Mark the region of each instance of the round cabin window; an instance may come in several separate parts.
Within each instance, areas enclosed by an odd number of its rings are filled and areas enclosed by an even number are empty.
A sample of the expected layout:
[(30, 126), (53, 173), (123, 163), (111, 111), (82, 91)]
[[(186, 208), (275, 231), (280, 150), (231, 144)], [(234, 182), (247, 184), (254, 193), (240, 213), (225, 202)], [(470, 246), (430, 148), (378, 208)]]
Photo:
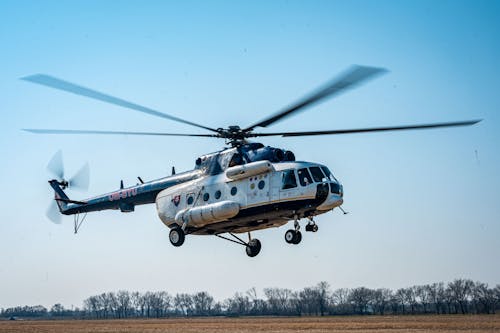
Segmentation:
[(220, 199), (221, 195), (221, 191), (219, 190), (217, 190), (214, 195), (215, 199)]
[(230, 192), (232, 196), (233, 196), (237, 194), (237, 187), (232, 187)]
[(265, 186), (265, 181), (261, 180), (260, 182), (259, 180), (258, 187), (261, 191)]
[(205, 193), (203, 196), (203, 200), (206, 201), (210, 200), (209, 199), (209, 193)]
[(189, 205), (193, 204), (194, 200), (194, 197), (193, 196), (189, 196), (187, 200), (187, 204)]

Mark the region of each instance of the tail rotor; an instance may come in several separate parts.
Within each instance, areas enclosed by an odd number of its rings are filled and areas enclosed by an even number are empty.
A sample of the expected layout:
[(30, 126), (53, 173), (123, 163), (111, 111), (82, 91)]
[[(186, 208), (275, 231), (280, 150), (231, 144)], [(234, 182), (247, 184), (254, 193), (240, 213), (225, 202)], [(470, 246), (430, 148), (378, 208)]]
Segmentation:
[(63, 190), (64, 189), (69, 188), (77, 190), (84, 191), (88, 190), (89, 185), (90, 173), (90, 169), (88, 163), (86, 163), (68, 180), (65, 179), (64, 165), (61, 149), (54, 154), (47, 166), (47, 170), (56, 177), (56, 179)]
[(84, 191), (88, 190), (89, 184), (90, 172), (89, 165), (90, 164), (86, 163), (75, 173), (75, 175), (69, 179), (68, 186), (71, 188)]
[(46, 213), (46, 217), (52, 222), (55, 224), (61, 224), (62, 220), (62, 215), (57, 204), (56, 200), (54, 198), (51, 203), (47, 209)]
[(88, 163), (86, 163), (67, 181), (65, 177), (63, 158), (61, 149), (53, 155), (47, 166), (47, 170), (56, 178), (48, 182), (54, 187), (55, 193), (54, 199), (46, 211), (46, 215), (49, 220), (56, 224), (60, 224), (62, 221), (61, 215), (62, 210), (66, 204), (60, 201), (62, 195), (67, 198), (62, 190), (68, 188), (82, 191), (86, 191), (89, 187), (90, 169)]
[(64, 179), (64, 168), (62, 156), (62, 151), (60, 150), (53, 155), (47, 166), (47, 170), (52, 174), (58, 179)]

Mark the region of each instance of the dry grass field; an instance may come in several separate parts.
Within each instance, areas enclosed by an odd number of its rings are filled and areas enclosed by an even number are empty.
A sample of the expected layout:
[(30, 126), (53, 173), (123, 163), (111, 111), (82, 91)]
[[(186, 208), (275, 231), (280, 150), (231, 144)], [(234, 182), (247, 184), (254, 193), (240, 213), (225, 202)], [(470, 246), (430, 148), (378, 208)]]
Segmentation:
[(329, 317), (319, 318), (315, 317), (299, 318), (206, 318), (184, 319), (138, 320), (97, 320), (19, 321), (0, 321), (0, 333), (34, 332), (39, 333), (82, 333), (87, 332), (110, 333), (122, 333), (143, 332), (147, 333), (216, 332), (254, 333), (263, 332), (348, 332), (352, 333), (373, 331), (388, 332), (500, 332), (500, 315), (476, 315), (464, 316), (457, 315), (453, 316), (377, 316)]

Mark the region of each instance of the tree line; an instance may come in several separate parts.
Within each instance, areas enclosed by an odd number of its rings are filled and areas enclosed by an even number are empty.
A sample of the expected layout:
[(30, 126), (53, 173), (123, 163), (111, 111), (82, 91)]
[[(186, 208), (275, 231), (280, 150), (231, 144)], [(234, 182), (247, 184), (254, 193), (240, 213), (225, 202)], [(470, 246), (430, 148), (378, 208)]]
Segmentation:
[(392, 290), (387, 288), (371, 289), (367, 287), (331, 289), (327, 282), (320, 282), (316, 285), (296, 291), (276, 287), (263, 289), (263, 297), (259, 297), (255, 288), (242, 292), (235, 293), (233, 297), (217, 302), (208, 292), (182, 293), (172, 295), (164, 291), (152, 292), (131, 292), (123, 290), (91, 296), (85, 299), (81, 308), (67, 309), (60, 304), (53, 305), (50, 310), (40, 305), (1, 309), (0, 316), (14, 319), (18, 317), (111, 319), (116, 318), (150, 318), (214, 316), (298, 316), (351, 315), (382, 315), (429, 314), (494, 314), (500, 306), (500, 284), (493, 287), (481, 282), (475, 282), (469, 279), (457, 279), (446, 284), (442, 282)]

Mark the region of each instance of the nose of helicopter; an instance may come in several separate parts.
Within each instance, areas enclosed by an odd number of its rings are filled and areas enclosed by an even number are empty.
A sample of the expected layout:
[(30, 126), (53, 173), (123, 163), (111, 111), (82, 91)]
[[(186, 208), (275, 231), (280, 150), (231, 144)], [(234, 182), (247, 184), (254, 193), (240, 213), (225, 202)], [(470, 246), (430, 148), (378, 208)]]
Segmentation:
[(340, 183), (332, 181), (332, 182), (318, 184), (317, 189), (316, 198), (319, 202), (323, 202), (315, 209), (322, 210), (330, 210), (343, 204), (343, 187)]

